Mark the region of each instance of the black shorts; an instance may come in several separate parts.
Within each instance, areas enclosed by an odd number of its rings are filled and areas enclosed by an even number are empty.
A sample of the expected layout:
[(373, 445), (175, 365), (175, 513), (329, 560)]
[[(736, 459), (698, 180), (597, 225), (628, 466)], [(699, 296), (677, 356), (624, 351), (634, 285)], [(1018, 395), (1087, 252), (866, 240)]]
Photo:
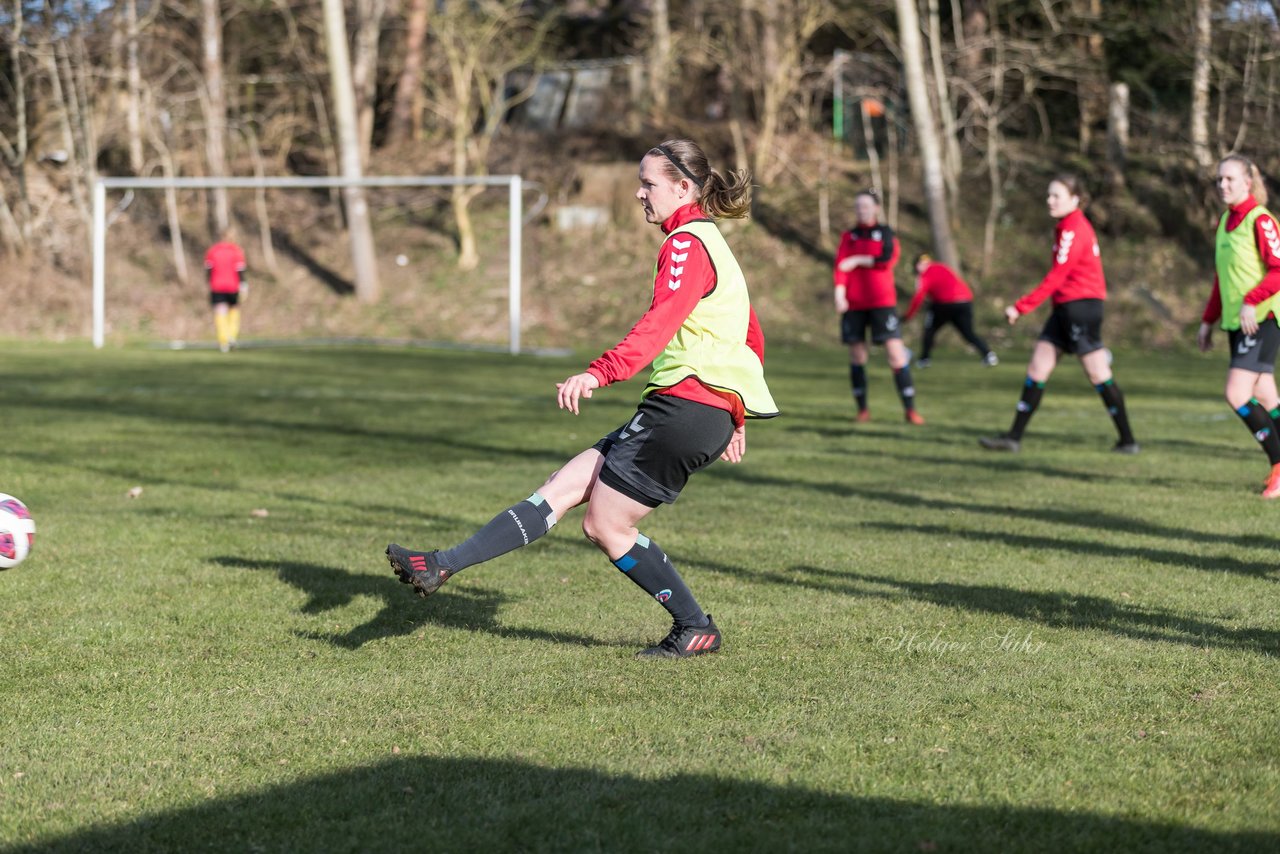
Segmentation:
[(1260, 322), (1258, 333), (1254, 336), (1247, 336), (1240, 329), (1228, 331), (1228, 337), (1231, 356), (1230, 367), (1262, 374), (1273, 374), (1277, 353), (1280, 348), (1280, 329), (1275, 318), (1269, 318)]
[(1103, 299), (1080, 299), (1055, 306), (1038, 339), (1046, 341), (1065, 352), (1081, 356), (1104, 348), (1101, 334), (1103, 319)]
[(210, 304), (215, 306), (221, 303), (226, 304), (233, 307), (238, 305), (239, 292), (210, 292)]
[(894, 307), (886, 307), (862, 310), (849, 310), (841, 316), (841, 339), (844, 344), (864, 343), (868, 325), (871, 330), (871, 340), (873, 344), (882, 344), (890, 339), (902, 339), (899, 320)]
[(594, 447), (606, 457), (599, 476), (600, 481), (648, 507), (674, 502), (692, 474), (719, 458), (728, 446), (735, 429), (729, 411), (668, 395), (652, 394), (641, 403), (635, 415), (619, 428), (597, 442)]

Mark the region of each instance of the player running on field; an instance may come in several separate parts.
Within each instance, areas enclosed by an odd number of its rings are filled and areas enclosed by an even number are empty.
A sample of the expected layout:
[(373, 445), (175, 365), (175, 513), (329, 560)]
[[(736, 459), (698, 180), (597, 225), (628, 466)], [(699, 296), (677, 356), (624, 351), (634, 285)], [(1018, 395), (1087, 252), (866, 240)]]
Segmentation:
[(1226, 208), (1219, 221), (1215, 241), (1215, 279), (1198, 332), (1198, 344), (1203, 352), (1212, 347), (1212, 324), (1220, 319), (1222, 328), (1228, 332), (1230, 359), (1224, 392), (1226, 400), (1239, 415), (1269, 458), (1271, 469), (1261, 496), (1268, 499), (1280, 498), (1280, 438), (1277, 434), (1277, 422), (1280, 418), (1280, 401), (1274, 376), (1274, 364), (1280, 344), (1280, 328), (1275, 317), (1280, 289), (1280, 230), (1275, 219), (1265, 207), (1266, 189), (1256, 165), (1241, 155), (1232, 155), (1219, 162), (1217, 173), (1217, 190)]
[(925, 314), (922, 353), (915, 363), (922, 368), (928, 368), (936, 334), (948, 323), (953, 324), (966, 341), (978, 351), (987, 367), (999, 364), (997, 356), (973, 329), (973, 293), (967, 283), (948, 265), (934, 260), (927, 254), (920, 254), (913, 265), (917, 275), (916, 290), (903, 320), (910, 321), (928, 299), (929, 304)]
[(903, 343), (896, 308), (897, 297), (893, 272), (900, 254), (898, 242), (890, 227), (879, 222), (880, 206), (874, 190), (859, 192), (854, 201), (857, 224), (843, 234), (836, 254), (833, 275), (835, 309), (841, 318), (841, 341), (849, 346), (850, 382), (858, 411), (855, 419), (860, 423), (871, 420), (867, 400), (866, 366), (869, 354), (866, 339), (869, 330), (872, 343), (884, 345), (907, 421), (920, 426), (925, 420), (915, 409), (915, 392), (909, 366), (909, 352)]
[(719, 650), (722, 632), (702, 609), (663, 550), (635, 527), (654, 507), (675, 502), (691, 475), (718, 459), (738, 463), (745, 452), (745, 419), (778, 415), (763, 374), (764, 342), (739, 265), (715, 224), (715, 219), (746, 217), (750, 203), (750, 177), (744, 172), (724, 176), (710, 169), (704, 152), (690, 140), (671, 140), (649, 150), (640, 162), (638, 198), (648, 221), (666, 234), (655, 265), (651, 306), (619, 344), (558, 386), (558, 406), (578, 415), (580, 402), (596, 389), (632, 377), (652, 362), (652, 369), (637, 412), (613, 432), (569, 461), (526, 499), (500, 513), (468, 540), (448, 550), (416, 552), (391, 544), (386, 551), (395, 573), (425, 598), (460, 570), (519, 548), (542, 536), (572, 508), (586, 503), (583, 533), (629, 578), (662, 605), (674, 619), (672, 629), (659, 644), (638, 653), (638, 657), (681, 658)]
[(1119, 437), (1113, 451), (1132, 455), (1140, 450), (1129, 424), (1124, 397), (1112, 376), (1109, 351), (1104, 346), (1101, 335), (1106, 287), (1096, 234), (1081, 208), (1085, 197), (1079, 178), (1073, 175), (1060, 175), (1048, 184), (1047, 204), (1050, 215), (1057, 219), (1051, 269), (1038, 286), (1004, 311), (1012, 326), (1019, 317), (1035, 309), (1044, 299), (1052, 297), (1053, 309), (1034, 347), (1012, 425), (1007, 434), (978, 440), (985, 449), (1018, 452), (1025, 429), (1040, 402), (1048, 380), (1063, 352), (1075, 354), (1115, 424)]

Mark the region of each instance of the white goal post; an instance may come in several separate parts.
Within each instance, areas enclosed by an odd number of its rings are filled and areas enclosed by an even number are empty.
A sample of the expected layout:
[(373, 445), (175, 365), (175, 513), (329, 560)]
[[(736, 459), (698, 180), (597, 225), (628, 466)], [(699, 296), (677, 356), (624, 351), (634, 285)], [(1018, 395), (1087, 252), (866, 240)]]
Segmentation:
[(147, 178), (99, 177), (94, 184), (92, 229), (93, 283), (93, 346), (100, 350), (105, 344), (105, 300), (106, 196), (108, 190), (161, 189), (231, 189), (389, 187), (447, 186), (462, 185), (507, 186), (509, 194), (509, 353), (520, 353), (522, 209), (522, 177), (517, 175), (458, 177), (422, 176), (377, 176), (355, 179), (328, 177), (265, 177), (261, 178), (233, 177)]

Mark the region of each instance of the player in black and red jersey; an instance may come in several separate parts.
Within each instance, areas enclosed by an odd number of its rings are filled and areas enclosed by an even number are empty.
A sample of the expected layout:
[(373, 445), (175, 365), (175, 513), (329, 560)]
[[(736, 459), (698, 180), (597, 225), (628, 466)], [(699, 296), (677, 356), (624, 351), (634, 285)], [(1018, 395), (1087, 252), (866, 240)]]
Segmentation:
[(662, 503), (674, 503), (691, 475), (718, 459), (737, 463), (745, 452), (745, 418), (768, 418), (778, 414), (763, 376), (764, 339), (749, 300), (743, 273), (713, 220), (746, 216), (750, 205), (751, 180), (745, 172), (726, 177), (710, 169), (704, 152), (690, 140), (671, 140), (653, 148), (642, 157), (637, 195), (649, 223), (659, 226), (666, 236), (658, 255), (650, 307), (620, 343), (590, 364), (586, 371), (557, 384), (559, 406), (577, 415), (581, 398), (590, 398), (595, 389), (630, 378), (652, 362), (653, 369), (636, 415), (591, 448), (574, 457), (525, 500), (505, 510), (464, 543), (442, 551), (416, 552), (391, 544), (386, 551), (396, 575), (426, 597), (455, 573), (530, 543), (547, 532), (569, 510), (586, 503), (583, 531), (625, 575), (661, 603), (673, 617), (673, 628), (657, 646), (642, 651), (638, 656), (681, 658), (719, 650), (722, 638), (719, 628), (701, 608), (662, 548), (637, 530), (636, 524)]
[(1229, 337), (1230, 357), (1224, 396), (1266, 453), (1272, 468), (1262, 490), (1263, 499), (1280, 498), (1280, 438), (1277, 434), (1280, 417), (1280, 402), (1273, 369), (1280, 346), (1280, 331), (1275, 312), (1280, 309), (1280, 228), (1265, 204), (1267, 199), (1266, 188), (1258, 169), (1250, 160), (1239, 154), (1226, 157), (1218, 166), (1217, 185), (1220, 198), (1227, 207), (1220, 218), (1215, 238), (1215, 278), (1198, 333), (1198, 344), (1203, 352), (1212, 347), (1212, 325), (1220, 320)]
[(915, 392), (909, 367), (910, 355), (902, 340), (900, 325), (896, 310), (897, 296), (894, 280), (894, 268), (900, 256), (898, 242), (891, 228), (879, 221), (880, 207), (875, 191), (859, 192), (854, 201), (857, 224), (843, 234), (836, 255), (833, 274), (835, 308), (841, 319), (841, 341), (849, 346), (850, 381), (857, 408), (856, 422), (870, 421), (867, 399), (866, 366), (869, 354), (866, 339), (869, 330), (872, 344), (883, 344), (904, 410), (906, 421), (920, 426), (925, 423), (915, 406)]
[(1050, 215), (1057, 219), (1051, 269), (1035, 289), (1004, 310), (1010, 325), (1051, 296), (1054, 308), (1041, 332), (1028, 365), (1022, 394), (1010, 431), (999, 436), (980, 439), (980, 444), (989, 450), (1018, 451), (1024, 431), (1041, 400), (1047, 382), (1063, 352), (1075, 354), (1112, 418), (1120, 437), (1112, 451), (1133, 455), (1140, 450), (1129, 425), (1124, 398), (1112, 375), (1110, 352), (1103, 344), (1101, 334), (1106, 287), (1095, 230), (1081, 209), (1085, 196), (1081, 183), (1075, 175), (1062, 174), (1050, 182), (1046, 201)]
[(234, 232), (229, 227), (222, 235), (220, 240), (207, 250), (204, 261), (208, 277), (211, 304), (214, 312), (215, 330), (220, 350), (225, 353), (237, 345), (240, 326), (240, 313), (239, 304), (242, 292), (247, 292), (247, 284), (243, 281), (246, 267), (245, 257), (241, 248), (234, 240)]
[(916, 291), (903, 320), (910, 321), (928, 299), (929, 304), (925, 314), (922, 353), (915, 363), (922, 368), (928, 367), (936, 335), (947, 323), (953, 324), (966, 341), (978, 351), (987, 367), (998, 365), (998, 356), (973, 329), (973, 292), (965, 281), (950, 267), (926, 254), (919, 254), (913, 265), (917, 275)]

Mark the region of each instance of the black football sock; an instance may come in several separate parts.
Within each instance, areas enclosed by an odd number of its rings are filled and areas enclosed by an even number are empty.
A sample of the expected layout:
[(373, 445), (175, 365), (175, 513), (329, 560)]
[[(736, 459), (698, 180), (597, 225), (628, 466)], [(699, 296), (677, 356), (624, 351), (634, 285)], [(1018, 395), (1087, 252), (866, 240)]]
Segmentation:
[(909, 366), (905, 366), (893, 372), (895, 384), (904, 408), (908, 412), (915, 410), (915, 391)]
[(702, 627), (708, 623), (707, 618), (672, 563), (661, 549), (644, 535), (639, 534), (635, 543), (629, 551), (612, 563), (647, 593), (653, 596), (672, 616), (675, 622), (685, 626)]
[(1272, 466), (1280, 462), (1280, 436), (1277, 435), (1275, 422), (1265, 408), (1260, 405), (1256, 399), (1251, 399), (1250, 402), (1239, 408), (1236, 411), (1266, 453)]
[(555, 513), (542, 496), (536, 492), (528, 498), (500, 513), (466, 541), (450, 549), (440, 551), (436, 557), (441, 565), (455, 573), (470, 566), (487, 561), (530, 543), (547, 533), (556, 521)]
[(865, 365), (850, 364), (850, 379), (852, 391), (854, 397), (859, 411), (867, 409), (867, 387)]
[(1040, 403), (1044, 393), (1045, 383), (1034, 381), (1028, 376), (1025, 381), (1023, 391), (1017, 406), (1014, 420), (1009, 431), (1009, 436), (1015, 440), (1020, 441), (1030, 420)]
[(1102, 383), (1095, 386), (1114, 423), (1119, 434), (1119, 440), (1121, 444), (1135, 444), (1136, 441), (1131, 430), (1127, 415), (1123, 394), (1112, 378)]

